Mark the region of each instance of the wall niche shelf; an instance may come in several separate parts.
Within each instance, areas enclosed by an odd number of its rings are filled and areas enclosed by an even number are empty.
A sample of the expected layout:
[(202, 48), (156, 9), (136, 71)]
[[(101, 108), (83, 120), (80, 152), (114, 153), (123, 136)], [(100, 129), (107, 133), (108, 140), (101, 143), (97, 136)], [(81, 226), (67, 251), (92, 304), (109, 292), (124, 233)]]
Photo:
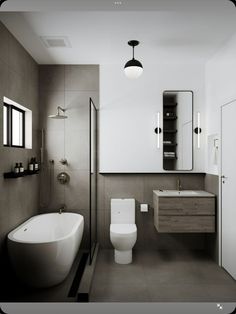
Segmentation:
[(164, 120), (177, 120), (177, 117), (175, 116), (172, 116), (168, 117), (164, 117)]
[(26, 170), (22, 173), (18, 173), (10, 172), (4, 173), (4, 178), (7, 179), (12, 179), (26, 176), (38, 174), (40, 172), (38, 171), (32, 171)]
[(164, 93), (163, 100), (163, 108), (164, 112), (163, 123), (163, 168), (166, 170), (176, 169), (177, 159), (177, 144), (178, 146), (177, 139), (177, 131), (178, 133), (177, 126), (178, 112), (177, 107), (178, 109), (178, 104), (176, 94), (169, 94), (165, 96), (165, 94)]

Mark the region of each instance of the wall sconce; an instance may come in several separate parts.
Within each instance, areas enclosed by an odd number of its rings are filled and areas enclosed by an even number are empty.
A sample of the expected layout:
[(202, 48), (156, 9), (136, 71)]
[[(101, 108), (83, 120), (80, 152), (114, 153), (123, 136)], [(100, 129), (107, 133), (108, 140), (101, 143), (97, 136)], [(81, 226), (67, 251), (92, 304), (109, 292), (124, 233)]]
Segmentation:
[(162, 133), (162, 129), (160, 127), (160, 112), (158, 112), (157, 115), (157, 127), (155, 128), (155, 132), (157, 135), (157, 148), (160, 149), (160, 134)]
[(215, 149), (219, 149), (219, 139), (214, 139), (214, 147)]
[(195, 134), (197, 134), (197, 147), (199, 150), (200, 146), (200, 135), (202, 132), (202, 130), (200, 126), (201, 126), (200, 113), (199, 111), (197, 114), (197, 126), (194, 130)]

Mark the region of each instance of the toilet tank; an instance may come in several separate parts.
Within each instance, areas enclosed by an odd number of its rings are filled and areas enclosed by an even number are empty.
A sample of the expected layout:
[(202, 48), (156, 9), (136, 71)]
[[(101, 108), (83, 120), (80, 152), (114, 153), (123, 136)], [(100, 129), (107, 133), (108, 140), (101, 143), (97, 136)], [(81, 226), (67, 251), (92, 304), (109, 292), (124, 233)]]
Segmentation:
[(135, 199), (111, 199), (111, 224), (135, 224)]

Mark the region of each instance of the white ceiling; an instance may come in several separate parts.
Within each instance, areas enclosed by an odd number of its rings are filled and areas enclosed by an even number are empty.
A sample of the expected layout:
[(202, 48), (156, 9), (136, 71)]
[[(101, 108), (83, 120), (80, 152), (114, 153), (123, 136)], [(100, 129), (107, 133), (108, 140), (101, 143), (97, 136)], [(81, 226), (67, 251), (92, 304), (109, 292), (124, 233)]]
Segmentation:
[[(3, 10), (20, 12), (4, 12), (0, 13), (0, 19), (36, 60), (39, 64), (88, 64), (123, 63), (131, 57), (131, 49), (126, 42), (131, 39), (140, 40), (141, 44), (136, 49), (135, 57), (144, 63), (175, 62), (185, 62), (194, 60), (205, 61), (217, 50), (236, 32), (236, 7), (228, 0), (160, 0), (152, 1), (130, 0), (122, 1), (123, 5), (115, 6), (114, 1), (86, 0), (82, 1), (74, 0), (9, 0), (2, 6)], [(39, 36), (67, 36), (71, 44), (71, 48), (46, 48)], [(52, 10), (56, 7), (57, 11)]]

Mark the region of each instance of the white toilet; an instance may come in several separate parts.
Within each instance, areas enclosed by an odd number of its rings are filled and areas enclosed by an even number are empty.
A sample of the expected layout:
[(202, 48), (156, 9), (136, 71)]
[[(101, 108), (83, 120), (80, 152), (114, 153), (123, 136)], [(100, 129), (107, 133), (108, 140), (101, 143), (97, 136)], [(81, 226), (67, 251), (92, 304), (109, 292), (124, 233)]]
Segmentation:
[(128, 264), (132, 262), (132, 249), (136, 242), (137, 238), (137, 228), (135, 222), (135, 199), (111, 199), (111, 214), (110, 237), (111, 242), (115, 250), (114, 249), (114, 254), (115, 262), (119, 264)]

